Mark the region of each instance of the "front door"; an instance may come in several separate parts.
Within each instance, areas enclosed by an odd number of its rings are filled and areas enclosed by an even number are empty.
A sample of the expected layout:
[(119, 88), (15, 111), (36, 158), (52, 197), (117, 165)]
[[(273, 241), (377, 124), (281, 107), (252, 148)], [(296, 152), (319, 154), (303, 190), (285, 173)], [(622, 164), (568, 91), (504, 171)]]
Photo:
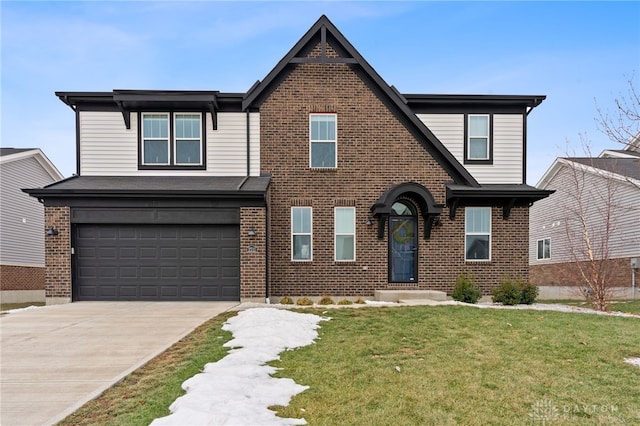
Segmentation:
[(389, 282), (417, 282), (417, 266), (418, 252), (417, 229), (417, 222), (414, 208), (408, 202), (402, 201), (395, 203), (392, 209), (397, 216), (390, 216), (389, 221)]

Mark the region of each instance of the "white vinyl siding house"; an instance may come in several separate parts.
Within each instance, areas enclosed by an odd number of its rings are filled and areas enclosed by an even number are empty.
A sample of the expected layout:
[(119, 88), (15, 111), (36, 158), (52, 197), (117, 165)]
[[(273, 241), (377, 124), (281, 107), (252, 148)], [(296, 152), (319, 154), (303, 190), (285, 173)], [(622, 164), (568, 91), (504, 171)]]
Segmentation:
[(464, 164), (464, 131), (465, 121), (464, 114), (417, 114), (418, 118), (424, 123), (454, 156), (472, 175), (481, 184), (524, 184), (523, 174), (524, 156), (524, 117), (520, 114), (493, 114), (493, 164)]
[(45, 233), (44, 222), (44, 207), (38, 200), (23, 192), (22, 189), (42, 187), (64, 178), (44, 157), (40, 150), (30, 150), (15, 154), (1, 157), (0, 168), (0, 191), (1, 195), (0, 214), (1, 241), (0, 246), (0, 264), (5, 265), (36, 267), (45, 267), (44, 242)]
[[(138, 115), (132, 112), (130, 129), (126, 129), (122, 114), (118, 112), (81, 111), (79, 115), (80, 143), (80, 176), (146, 176), (169, 175), (194, 176), (204, 175), (215, 176), (243, 176), (247, 174), (247, 115), (243, 113), (217, 113), (217, 130), (213, 129), (211, 113), (203, 114), (206, 119), (206, 170), (138, 170)], [(260, 149), (259, 142), (259, 113), (251, 113), (249, 118), (250, 140), (250, 154), (251, 176), (259, 176)]]
[[(587, 226), (596, 246), (601, 242), (604, 228), (607, 221), (604, 217), (608, 209), (611, 216), (609, 222), (612, 227), (608, 244), (610, 258), (640, 257), (640, 189), (630, 181), (613, 177), (614, 181), (609, 183), (610, 176), (585, 170), (582, 202), (585, 207)], [(571, 163), (564, 164), (559, 163), (557, 172), (544, 184), (545, 188), (557, 190), (549, 197), (539, 201), (530, 208), (530, 240), (529, 261), (530, 265), (570, 262), (574, 260), (570, 249), (582, 250), (581, 227), (574, 212), (578, 206), (573, 194), (575, 186)], [(536, 241), (550, 237), (553, 245), (550, 259), (538, 259)], [(613, 182), (612, 194), (610, 210), (602, 204), (603, 199), (609, 191), (606, 186)]]

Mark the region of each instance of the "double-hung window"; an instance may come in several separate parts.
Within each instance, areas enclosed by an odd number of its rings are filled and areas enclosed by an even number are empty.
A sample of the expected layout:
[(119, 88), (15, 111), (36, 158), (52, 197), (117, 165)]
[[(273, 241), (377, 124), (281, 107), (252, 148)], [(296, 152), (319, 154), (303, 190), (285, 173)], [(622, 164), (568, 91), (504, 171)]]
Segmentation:
[(491, 207), (467, 207), (465, 210), (465, 260), (471, 261), (482, 260), (490, 260), (491, 232)]
[(141, 166), (152, 167), (191, 167), (203, 165), (204, 140), (203, 136), (204, 128), (203, 115), (199, 113), (141, 113), (141, 140), (140, 144)]
[(312, 261), (312, 207), (292, 207), (291, 212), (291, 258), (295, 261)]
[(540, 260), (546, 259), (550, 259), (551, 255), (551, 251), (550, 247), (551, 243), (550, 238), (547, 238), (543, 239), (537, 240), (537, 259)]
[(465, 161), (470, 162), (478, 161), (486, 163), (492, 160), (491, 115), (468, 115), (467, 121), (466, 132)]
[(310, 168), (337, 168), (337, 114), (310, 114)]
[(334, 211), (334, 228), (335, 234), (334, 243), (335, 261), (355, 261), (355, 207), (336, 207)]

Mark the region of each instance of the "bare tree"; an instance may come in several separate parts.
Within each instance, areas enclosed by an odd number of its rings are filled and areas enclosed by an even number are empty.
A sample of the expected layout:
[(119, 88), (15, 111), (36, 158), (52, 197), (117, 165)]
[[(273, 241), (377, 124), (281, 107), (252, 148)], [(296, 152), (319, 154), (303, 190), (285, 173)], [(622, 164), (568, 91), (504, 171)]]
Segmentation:
[[(620, 271), (616, 270), (614, 258), (619, 258), (620, 248), (634, 246), (640, 243), (640, 239), (629, 234), (629, 226), (638, 216), (640, 204), (637, 196), (633, 195), (637, 189), (638, 181), (630, 182), (617, 168), (623, 162), (636, 161), (632, 159), (604, 158), (595, 158), (590, 155), (589, 142), (585, 137), (581, 136), (582, 147), (588, 155), (584, 157), (571, 156), (560, 160), (564, 166), (555, 195), (560, 201), (558, 207), (562, 214), (566, 236), (566, 256), (570, 260), (572, 272), (578, 277), (577, 287), (581, 294), (598, 310), (607, 310), (616, 286), (620, 285)], [(629, 203), (630, 198), (637, 200)]]
[(620, 96), (614, 100), (615, 109), (612, 110), (600, 108), (596, 102), (598, 117), (595, 119), (599, 130), (607, 136), (612, 141), (616, 143), (621, 144), (628, 149), (636, 152), (640, 152), (640, 91), (636, 88), (638, 84), (635, 72), (633, 72), (631, 77), (627, 78), (628, 88), (628, 94)]

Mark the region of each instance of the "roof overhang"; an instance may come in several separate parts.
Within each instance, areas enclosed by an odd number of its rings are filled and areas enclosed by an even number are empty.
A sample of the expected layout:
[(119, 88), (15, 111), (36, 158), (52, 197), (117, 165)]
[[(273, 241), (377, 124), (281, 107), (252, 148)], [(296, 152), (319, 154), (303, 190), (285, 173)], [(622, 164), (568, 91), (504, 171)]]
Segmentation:
[(503, 208), (503, 218), (508, 219), (512, 208), (518, 206), (529, 206), (536, 202), (549, 196), (556, 191), (539, 189), (525, 184), (504, 184), (484, 185), (480, 187), (472, 187), (450, 183), (446, 183), (446, 198), (450, 211), (450, 219), (455, 218), (456, 211), (458, 207), (467, 206), (499, 206)]

